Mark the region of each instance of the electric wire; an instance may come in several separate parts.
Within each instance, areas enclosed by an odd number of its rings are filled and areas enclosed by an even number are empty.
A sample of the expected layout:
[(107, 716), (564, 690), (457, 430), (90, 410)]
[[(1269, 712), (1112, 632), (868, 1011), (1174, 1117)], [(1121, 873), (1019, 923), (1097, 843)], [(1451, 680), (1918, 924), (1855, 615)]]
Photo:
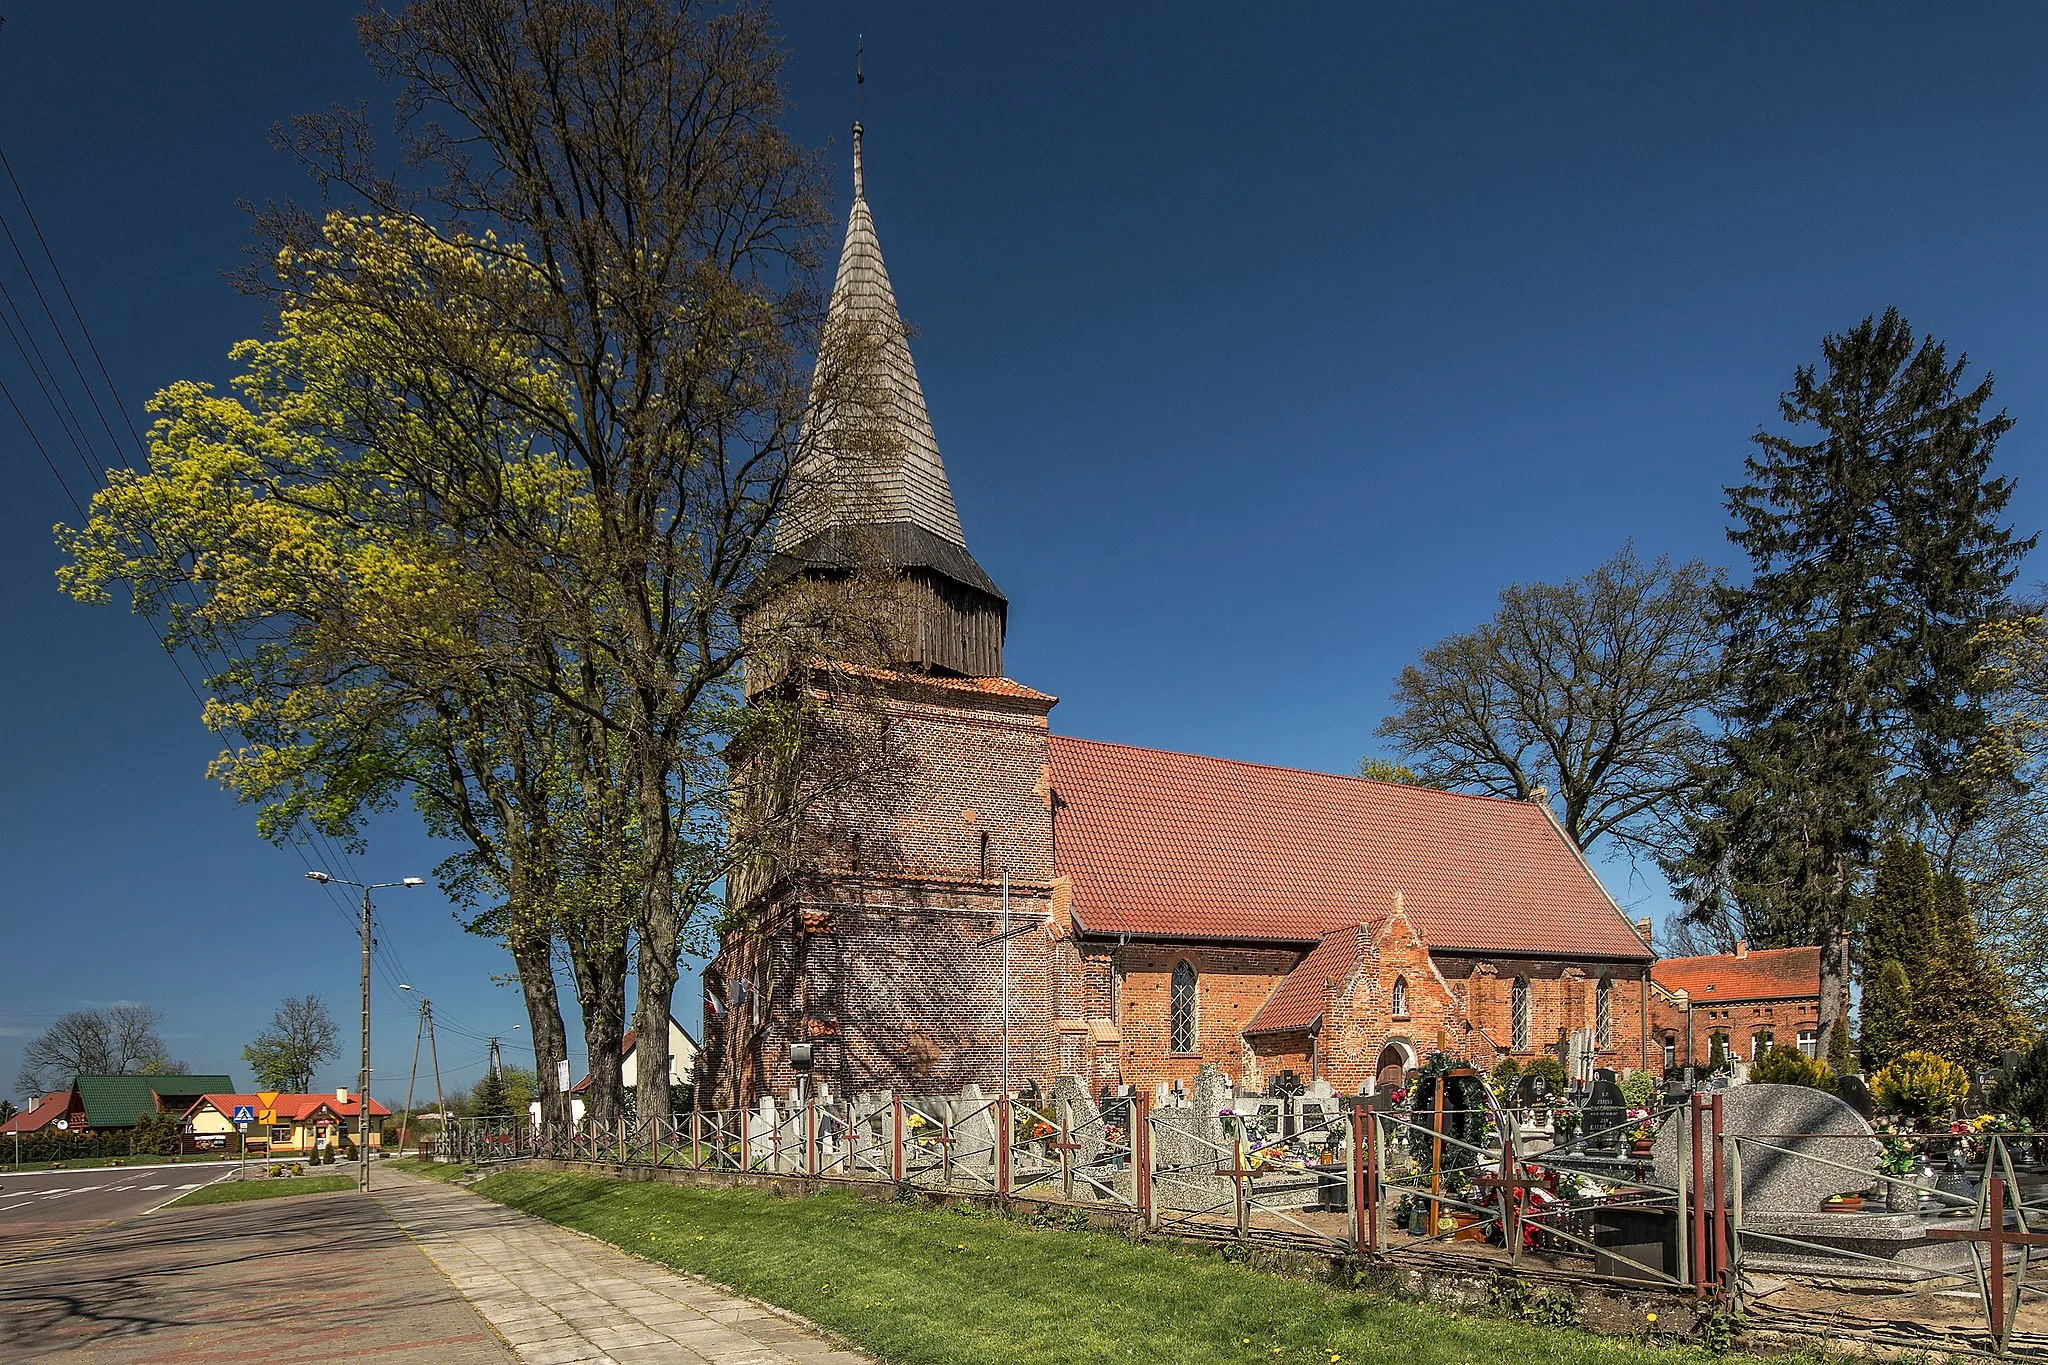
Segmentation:
[[(121, 462), (118, 458), (99, 464), (100, 450), (23, 310), (0, 279), (0, 321), (86, 475), (92, 492), (82, 501), (60, 469), (43, 437), (11, 390), (0, 380), (0, 392), (81, 521), (88, 519), (87, 502), (107, 485), (101, 470)], [(4, 171), (82, 338), (136, 449), (147, 464), (147, 447), (122, 401), (104, 359), (12, 166), (0, 149), (0, 171)], [(0, 212), (0, 235), (4, 235), (117, 457), (123, 447), (96, 392), (5, 214)], [(205, 698), (155, 620), (147, 614), (135, 613), (144, 621), (195, 702), (204, 708)], [(310, 838), (329, 863), (351, 881), (362, 882), (351, 855), (317, 827)], [(400, 982), (403, 968), (389, 942), (379, 943), (372, 913), (373, 961), (394, 991)], [(357, 936), (362, 931), (359, 913), (330, 881), (321, 883), (326, 899)], [(224, 662), (217, 666), (202, 642), (189, 640), (184, 643), (209, 671), (223, 671), (227, 665), (248, 662), (222, 644), (214, 648)], [(287, 843), (309, 872), (318, 871), (301, 840)]]

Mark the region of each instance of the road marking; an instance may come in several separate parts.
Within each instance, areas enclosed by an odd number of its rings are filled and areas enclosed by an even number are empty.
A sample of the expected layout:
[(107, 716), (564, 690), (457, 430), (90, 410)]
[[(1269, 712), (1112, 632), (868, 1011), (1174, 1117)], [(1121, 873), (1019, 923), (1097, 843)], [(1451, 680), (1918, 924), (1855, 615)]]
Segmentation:
[(152, 1184), (139, 1187), (142, 1191), (154, 1191), (168, 1188), (168, 1186), (161, 1184)]
[(197, 1189), (203, 1187), (198, 1183), (184, 1184), (177, 1187), (182, 1191), (187, 1191)]
[(10, 1212), (18, 1208), (26, 1207), (32, 1200), (24, 1200), (22, 1202), (10, 1205), (0, 1206), (0, 1213)]

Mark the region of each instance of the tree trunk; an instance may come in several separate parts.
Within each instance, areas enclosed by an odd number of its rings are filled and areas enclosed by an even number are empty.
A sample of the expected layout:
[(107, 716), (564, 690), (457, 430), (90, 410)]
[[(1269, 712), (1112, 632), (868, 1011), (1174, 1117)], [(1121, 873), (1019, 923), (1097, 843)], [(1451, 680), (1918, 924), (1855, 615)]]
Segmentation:
[(566, 1089), (559, 1085), (559, 1064), (567, 1059), (566, 1032), (553, 971), (552, 944), (549, 936), (515, 932), (507, 936), (518, 970), (534, 1046), (536, 1095), (540, 1103), (540, 1120), (544, 1130), (565, 1131), (572, 1121), (572, 1110)]

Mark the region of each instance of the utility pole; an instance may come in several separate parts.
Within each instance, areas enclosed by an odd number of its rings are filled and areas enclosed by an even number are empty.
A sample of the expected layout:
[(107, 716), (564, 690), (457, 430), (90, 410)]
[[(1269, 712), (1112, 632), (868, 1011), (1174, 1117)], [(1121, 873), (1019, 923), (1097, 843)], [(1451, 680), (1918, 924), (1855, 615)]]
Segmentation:
[(359, 1188), (366, 1193), (370, 1189), (369, 1098), (370, 1072), (370, 1035), (372, 928), (372, 891), (394, 887), (413, 888), (424, 884), (424, 878), (408, 877), (392, 883), (365, 884), (333, 877), (325, 871), (313, 870), (305, 874), (308, 879), (324, 885), (331, 883), (356, 887), (363, 892), (361, 934), (361, 1062), (360, 1087), (357, 1097), (359, 1109)]
[(372, 909), (370, 889), (365, 887), (362, 898), (361, 949), (361, 1041), (360, 1082), (357, 1098), (359, 1117), (358, 1131), (360, 1168), (359, 1175), (359, 1189), (367, 1193), (370, 1187), (370, 1148), (368, 1140), (368, 1096), (370, 1084)]
[(435, 1085), (437, 1104), (437, 1121), (444, 1129), (447, 1119), (447, 1114), (438, 1065), (437, 1038), (431, 1011), (431, 1002), (427, 1001), (425, 1005), (428, 1041)]
[(489, 1073), (494, 1079), (503, 1081), (499, 1038), (494, 1036), (489, 1039), (489, 1062), (488, 1067)]
[[(415, 1048), (410, 1071), (405, 1109), (406, 1118), (401, 1143), (401, 1148), (413, 1138), (412, 1126), (415, 1121), (413, 1103), (420, 1047), (424, 1037), (427, 1002), (423, 996), (420, 1015), (416, 1030)], [(401, 983), (400, 990), (411, 990), (407, 984)]]

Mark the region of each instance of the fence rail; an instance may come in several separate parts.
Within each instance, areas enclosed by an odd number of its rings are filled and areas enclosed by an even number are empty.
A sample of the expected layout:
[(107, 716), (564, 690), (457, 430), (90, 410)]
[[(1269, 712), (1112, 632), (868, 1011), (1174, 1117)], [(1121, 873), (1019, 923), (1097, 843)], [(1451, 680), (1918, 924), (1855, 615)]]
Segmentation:
[[(1924, 1176), (1884, 1176), (1886, 1194), (1935, 1222), (1968, 1263), (1931, 1271), (1892, 1295), (1865, 1290), (1836, 1304), (1782, 1311), (1769, 1296), (1791, 1258), (1828, 1255), (1841, 1265), (1884, 1262), (1881, 1254), (1815, 1239), (1859, 1226), (1848, 1220), (1815, 1233), (1743, 1208), (1744, 1170), (1772, 1160), (1869, 1173), (1805, 1149), (1810, 1137), (1725, 1133), (1720, 1095), (1698, 1094), (1666, 1106), (1647, 1121), (1676, 1134), (1676, 1165), (1659, 1165), (1627, 1137), (1642, 1121), (1585, 1132), (1567, 1142), (1492, 1103), (1464, 1110), (1252, 1101), (1210, 1122), (1186, 1108), (1152, 1108), (1141, 1097), (1102, 1105), (948, 1096), (803, 1103), (766, 1112), (717, 1110), (617, 1126), (536, 1127), (522, 1118), (457, 1120), (423, 1148), (443, 1160), (484, 1163), (540, 1158), (750, 1176), (874, 1183), (958, 1195), (1025, 1199), (1129, 1216), (1143, 1228), (1214, 1241), (1240, 1241), (1391, 1261), (1431, 1260), (1448, 1247), (1490, 1258), (1502, 1271), (1521, 1267), (1707, 1298), (1774, 1330), (1865, 1331), (1869, 1339), (1963, 1354), (2048, 1355), (2043, 1292), (2026, 1274), (2034, 1257), (2048, 1254), (2048, 1171), (2025, 1180), (2014, 1156), (2034, 1157), (2034, 1141), (1982, 1136), (1970, 1188)], [(1962, 1293), (1979, 1307), (1967, 1322), (1953, 1322)], [(1947, 1327), (1932, 1328), (1928, 1301), (1950, 1316)]]

